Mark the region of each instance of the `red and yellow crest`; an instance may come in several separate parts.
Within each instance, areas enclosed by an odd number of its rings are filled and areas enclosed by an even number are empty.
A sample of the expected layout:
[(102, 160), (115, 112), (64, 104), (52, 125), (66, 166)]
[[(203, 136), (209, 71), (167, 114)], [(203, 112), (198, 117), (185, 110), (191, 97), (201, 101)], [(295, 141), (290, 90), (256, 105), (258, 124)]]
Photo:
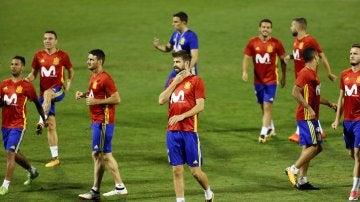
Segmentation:
[(95, 89), (97, 88), (97, 84), (98, 84), (96, 80), (92, 85), (92, 88)]
[(304, 43), (302, 41), (299, 45), (299, 49), (303, 49)]
[(274, 52), (273, 51), (273, 46), (271, 45), (270, 44), (267, 48), (267, 52), (270, 53)]
[(21, 86), (17, 86), (16, 91), (16, 93), (22, 93), (23, 87)]
[(190, 89), (191, 85), (191, 81), (190, 83), (189, 81), (184, 84), (184, 89)]
[(45, 61), (43, 58), (39, 61), (42, 63), (46, 62)]
[(185, 39), (186, 38), (182, 37), (179, 42), (180, 45), (184, 45), (185, 41)]
[(356, 80), (356, 83), (360, 83), (360, 76), (358, 76)]
[(59, 58), (57, 57), (55, 57), (53, 61), (53, 65), (58, 65), (59, 63)]

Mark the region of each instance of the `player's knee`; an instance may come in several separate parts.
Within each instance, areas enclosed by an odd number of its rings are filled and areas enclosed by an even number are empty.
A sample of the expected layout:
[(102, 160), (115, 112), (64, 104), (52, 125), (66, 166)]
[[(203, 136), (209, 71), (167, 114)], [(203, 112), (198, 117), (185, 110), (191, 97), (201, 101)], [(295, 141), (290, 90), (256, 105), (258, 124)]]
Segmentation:
[(44, 99), (44, 102), (51, 100), (54, 96), (55, 93), (50, 89), (46, 90), (45, 90), (43, 95)]
[(194, 169), (191, 169), (191, 173), (194, 178), (199, 179), (200, 179), (200, 177), (202, 173), (201, 169), (197, 168), (199, 169), (192, 168)]
[(178, 166), (175, 166), (173, 169), (173, 175), (176, 177), (184, 175), (183, 174), (183, 168)]

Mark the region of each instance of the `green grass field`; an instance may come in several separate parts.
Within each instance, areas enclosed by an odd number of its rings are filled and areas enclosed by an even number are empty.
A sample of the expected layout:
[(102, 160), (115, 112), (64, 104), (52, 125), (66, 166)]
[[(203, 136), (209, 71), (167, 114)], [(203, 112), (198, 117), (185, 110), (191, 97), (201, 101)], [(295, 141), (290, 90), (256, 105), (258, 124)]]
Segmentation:
[[(21, 0), (1, 0), (0, 8), (0, 80), (9, 77), (10, 58), (18, 54), (26, 57), (27, 62), (25, 74), (29, 73), (32, 58), (36, 50), (43, 48), (42, 37), (45, 30), (56, 30), (59, 37), (58, 47), (69, 52), (76, 73), (72, 88), (63, 102), (57, 105), (57, 115), (60, 153), (62, 162), (61, 166), (50, 169), (43, 166), (50, 158), (46, 135), (35, 136), (35, 124), (38, 119), (33, 104), (28, 104), (29, 127), (21, 148), (23, 152), (40, 171), (40, 175), (29, 188), (22, 185), (27, 173), (17, 165), (8, 195), (0, 197), (0, 201), (77, 201), (77, 195), (92, 187), (93, 166), (91, 155), (90, 117), (84, 101), (75, 101), (74, 96), (75, 90), (86, 90), (90, 73), (87, 69), (86, 60), (88, 50), (101, 47), (107, 55), (105, 67), (115, 80), (123, 102), (117, 107), (116, 132), (113, 142), (113, 152), (120, 165), (121, 174), (130, 194), (122, 198), (102, 199), (102, 201), (137, 201), (141, 202), (160, 201), (175, 201), (171, 169), (167, 162), (165, 139), (167, 108), (156, 103), (170, 69), (172, 56), (156, 51), (152, 45), (153, 36), (159, 37), (162, 43), (167, 42), (173, 30), (171, 24), (172, 14), (181, 10), (189, 14), (189, 27), (197, 33), (200, 41), (199, 72), (206, 85), (207, 95), (205, 111), (201, 113), (199, 132), (203, 147), (204, 164), (203, 169), (207, 174), (217, 202), (258, 201), (346, 201), (352, 184), (352, 172), (353, 162), (347, 155), (341, 135), (342, 127), (335, 131), (329, 127), (336, 115), (326, 107), (321, 107), (321, 121), (327, 137), (324, 143), (324, 152), (311, 162), (308, 178), (313, 184), (320, 187), (321, 191), (301, 192), (291, 187), (283, 170), (298, 158), (301, 148), (286, 139), (295, 129), (295, 100), (290, 96), (294, 80), (293, 63), (288, 64), (287, 86), (283, 89), (279, 88), (273, 110), (277, 136), (265, 144), (256, 143), (261, 124), (261, 112), (254, 95), (252, 82), (245, 83), (241, 81), (241, 64), (244, 46), (249, 38), (258, 34), (258, 22), (265, 17), (273, 20), (273, 35), (282, 41), (288, 54), (291, 50), (293, 41), (290, 31), (291, 18), (305, 16), (308, 21), (308, 30), (320, 43), (334, 72), (338, 75), (344, 68), (349, 66), (349, 46), (360, 40), (358, 19), (360, 2), (356, 0), (279, 0), (275, 1), (245, 0), (227, 0), (223, 1), (207, 0), (190, 1), (142, 0), (71, 1)], [(336, 102), (338, 95), (338, 81), (332, 82), (327, 79), (322, 65), (319, 72), (322, 82), (322, 96)], [(203, 193), (196, 181), (186, 171), (186, 201), (203, 201)], [(110, 175), (106, 171), (102, 185), (102, 191), (109, 191), (114, 185)], [(4, 176), (6, 159), (4, 151), (0, 158), (0, 184)], [(38, 79), (35, 84), (38, 90)]]

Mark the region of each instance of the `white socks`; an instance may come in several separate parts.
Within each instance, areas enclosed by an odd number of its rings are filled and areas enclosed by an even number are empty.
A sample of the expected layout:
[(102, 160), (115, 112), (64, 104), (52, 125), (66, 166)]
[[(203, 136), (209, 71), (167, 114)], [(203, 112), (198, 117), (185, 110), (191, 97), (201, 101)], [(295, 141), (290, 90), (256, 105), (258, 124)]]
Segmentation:
[(268, 128), (266, 127), (262, 127), (261, 130), (260, 135), (265, 135), (266, 137), (268, 130)]
[(353, 177), (353, 186), (351, 190), (352, 191), (356, 191), (359, 189), (359, 185), (360, 179), (359, 181), (360, 178), (356, 177)]
[(6, 188), (6, 189), (10, 189), (9, 188), (10, 181), (4, 179), (2, 186)]
[(298, 167), (297, 169), (293, 164), (290, 168), (290, 171), (295, 174), (297, 174), (299, 171)]
[(50, 146), (50, 149), (52, 157), (54, 158), (58, 157), (58, 146)]
[(213, 194), (213, 193), (210, 188), (210, 187), (209, 185), (208, 189), (204, 190), (206, 200), (208, 200), (212, 198)]
[(185, 198), (176, 198), (176, 202), (185, 202)]

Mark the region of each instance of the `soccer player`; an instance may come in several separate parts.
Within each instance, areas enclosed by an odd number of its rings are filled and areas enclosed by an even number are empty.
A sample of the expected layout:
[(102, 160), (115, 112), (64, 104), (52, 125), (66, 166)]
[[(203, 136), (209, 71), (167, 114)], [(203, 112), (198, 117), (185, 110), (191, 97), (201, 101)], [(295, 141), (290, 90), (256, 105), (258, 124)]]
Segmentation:
[(250, 59), (252, 58), (254, 66), (254, 86), (258, 103), (259, 103), (262, 111), (262, 127), (260, 132), (259, 141), (261, 143), (265, 143), (268, 136), (275, 135), (275, 128), (272, 119), (272, 105), (275, 97), (277, 85), (277, 72), (278, 56), (280, 59), (282, 72), (281, 83), (281, 87), (285, 87), (286, 77), (286, 65), (284, 61), (285, 51), (281, 41), (271, 36), (272, 28), (272, 21), (268, 19), (262, 19), (259, 24), (259, 35), (250, 39), (244, 51), (244, 56), (242, 66), (242, 78), (245, 83), (248, 79), (248, 75), (247, 71)]
[[(187, 27), (188, 17), (185, 12), (179, 12), (173, 15), (172, 24), (176, 31), (172, 35), (168, 43), (164, 45), (161, 45), (159, 39), (155, 37), (153, 41), (153, 44), (155, 48), (163, 52), (169, 52), (171, 51), (176, 52), (182, 50), (189, 52), (191, 56), (190, 68), (193, 75), (198, 73), (196, 64), (198, 60), (198, 39), (196, 34), (191, 30)], [(165, 84), (165, 88), (167, 86), (169, 81), (176, 76), (176, 71), (172, 70)]]
[(0, 195), (4, 195), (8, 193), (10, 182), (15, 169), (15, 162), (28, 171), (28, 178), (24, 183), (24, 185), (29, 185), (39, 174), (36, 168), (32, 166), (26, 158), (20, 151), (19, 147), (21, 142), (24, 137), (26, 128), (26, 106), (27, 100), (33, 101), (41, 118), (45, 120), (44, 112), (41, 105), (38, 100), (34, 86), (29, 82), (23, 79), (22, 75), (25, 65), (25, 58), (21, 56), (15, 56), (11, 61), (11, 68), (12, 77), (3, 81), (0, 86), (0, 99), (1, 97), (0, 105), (2, 108), (2, 129), (3, 141), (6, 152), (7, 163), (6, 164), (5, 178), (1, 187), (0, 188)]
[(214, 199), (214, 195), (210, 188), (207, 176), (201, 169), (202, 160), (201, 153), (201, 148), (199, 138), (197, 131), (198, 115), (204, 108), (205, 88), (201, 78), (190, 73), (191, 57), (186, 51), (173, 52), (174, 71), (178, 74), (169, 83), (167, 87), (159, 96), (159, 104), (161, 105), (169, 103), (169, 108), (167, 132), (167, 144), (169, 163), (173, 169), (173, 179), (176, 198), (177, 202), (185, 202), (184, 187), (184, 179), (183, 175), (184, 169), (183, 164), (187, 164), (190, 168), (191, 173), (199, 183), (204, 190), (205, 194), (205, 201), (212, 202)]
[[(58, 138), (56, 129), (55, 108), (55, 103), (61, 101), (65, 95), (65, 91), (68, 91), (74, 76), (74, 71), (69, 57), (67, 53), (61, 50), (56, 48), (57, 42), (57, 35), (55, 31), (46, 31), (44, 34), (43, 41), (45, 49), (36, 52), (32, 62), (32, 70), (26, 79), (30, 82), (34, 80), (40, 71), (40, 96), (39, 100), (44, 110), (48, 123), (48, 129), (47, 133), (49, 146), (51, 152), (52, 160), (45, 165), (47, 167), (52, 167), (60, 165), (60, 162), (58, 152)], [(37, 128), (37, 133), (41, 135), (44, 124), (40, 118)], [(68, 73), (68, 78), (65, 83), (64, 69), (66, 69)]]
[(110, 196), (127, 194), (128, 192), (120, 176), (117, 162), (112, 154), (112, 140), (114, 133), (115, 111), (115, 105), (120, 104), (120, 96), (112, 78), (108, 73), (104, 71), (105, 53), (99, 49), (94, 49), (89, 52), (87, 62), (88, 68), (92, 73), (90, 77), (89, 89), (88, 92), (83, 92), (77, 91), (74, 96), (77, 100), (81, 98), (86, 98), (86, 103), (89, 107), (92, 120), (91, 129), (92, 127), (92, 156), (94, 163), (94, 184), (90, 191), (84, 194), (80, 194), (79, 197), (83, 199), (91, 200), (100, 198), (100, 187), (102, 179), (106, 166), (111, 174), (115, 182), (115, 189), (102, 195), (106, 197)]
[(350, 50), (350, 61), (351, 67), (346, 69), (341, 73), (340, 82), (340, 92), (338, 102), (338, 107), (335, 119), (332, 126), (335, 130), (338, 126), (343, 112), (344, 113), (343, 134), (345, 145), (349, 152), (349, 154), (354, 160), (353, 181), (353, 185), (350, 193), (349, 200), (358, 200), (358, 193), (360, 182), (360, 154), (359, 150), (360, 134), (360, 91), (359, 93), (360, 85), (360, 44), (353, 44)]
[[(294, 36), (293, 52), (291, 55), (288, 55), (284, 58), (286, 63), (291, 59), (294, 59), (295, 78), (297, 78), (300, 71), (305, 65), (304, 64), (305, 62), (303, 56), (303, 51), (308, 47), (314, 47), (318, 53), (318, 54), (327, 73), (328, 77), (331, 81), (336, 81), (336, 76), (332, 72), (326, 56), (325, 55), (317, 41), (317, 40), (307, 33), (306, 28), (307, 30), (307, 22), (305, 18), (294, 18), (291, 24), (290, 28), (293, 36)], [(288, 139), (298, 144), (299, 140), (299, 128), (297, 128), (295, 133), (291, 135)], [(322, 133), (323, 138), (325, 138), (325, 134), (324, 134), (320, 124), (320, 129)]]
[[(300, 71), (294, 85), (292, 94), (298, 103), (296, 115), (297, 125), (299, 127), (300, 143), (302, 150), (300, 156), (292, 166), (285, 169), (285, 171), (292, 185), (296, 187), (300, 190), (318, 190), (319, 188), (315, 187), (308, 182), (307, 173), (310, 161), (322, 151), (322, 138), (318, 119), (319, 117), (319, 105), (322, 104), (330, 105), (330, 102), (320, 97), (320, 81), (317, 73), (317, 69), (319, 62), (319, 55), (316, 49), (317, 48), (309, 47), (303, 51), (303, 58), (305, 62), (305, 66)], [(299, 172), (299, 179), (297, 176)]]

